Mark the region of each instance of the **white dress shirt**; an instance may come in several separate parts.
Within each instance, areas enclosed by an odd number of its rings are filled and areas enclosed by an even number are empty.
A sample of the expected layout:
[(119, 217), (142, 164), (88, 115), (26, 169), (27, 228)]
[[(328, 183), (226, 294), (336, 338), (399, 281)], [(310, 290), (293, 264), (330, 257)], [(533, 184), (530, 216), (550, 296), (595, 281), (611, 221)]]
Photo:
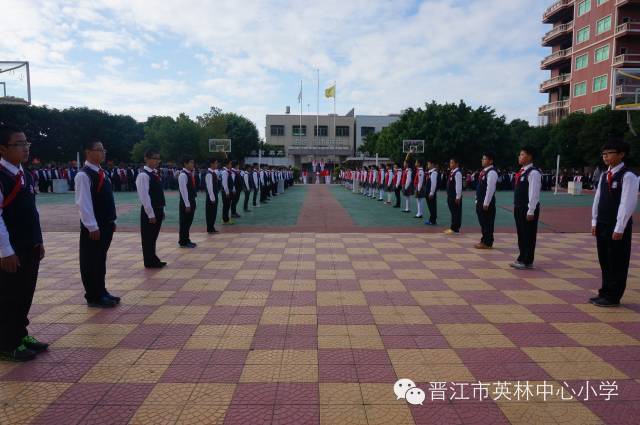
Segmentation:
[(491, 169), (491, 171), (487, 171), (493, 166), (490, 166), (483, 169), (486, 174), (487, 186), (485, 198), (483, 204), (485, 206), (489, 206), (494, 195), (496, 191), (496, 188), (498, 177), (497, 171), (495, 169)]
[[(618, 210), (616, 224), (613, 232), (623, 234), (625, 229), (637, 206), (638, 198), (639, 178), (635, 176), (632, 172), (626, 172), (622, 181), (622, 186), (621, 201)], [(598, 205), (600, 197), (600, 193), (602, 184), (598, 184), (594, 199), (592, 210), (592, 226), (595, 227), (597, 223), (598, 213)], [(615, 175), (620, 169), (624, 167), (624, 162), (615, 167), (607, 169)]]
[(428, 171), (431, 184), (430, 191), (430, 193), (426, 195), (430, 196), (435, 195), (437, 188), (438, 173), (436, 168), (434, 168)]
[[(136, 181), (136, 186), (138, 195), (143, 207), (146, 214), (149, 219), (155, 218), (155, 214), (151, 203), (151, 199), (149, 193), (149, 185), (150, 187), (149, 176), (144, 171), (138, 174)], [(154, 174), (154, 170), (153, 170), (147, 166), (144, 166), (144, 170)]]
[[(99, 230), (99, 228), (94, 213), (91, 192), (91, 179), (84, 171), (79, 170), (74, 180), (75, 188), (75, 202), (79, 209), (80, 219), (85, 228), (91, 232)], [(101, 170), (100, 166), (85, 160), (85, 165), (97, 173)], [(106, 171), (105, 173), (105, 178), (107, 178)]]
[(396, 172), (396, 182), (395, 187), (398, 188), (401, 186), (401, 182), (402, 174), (403, 170), (399, 168)]
[(229, 178), (230, 174), (229, 170), (225, 167), (222, 171), (221, 176), (223, 190), (226, 195), (230, 195), (229, 184)]
[(418, 171), (418, 183), (417, 192), (421, 191), (424, 181), (424, 170), (423, 168), (419, 168)]
[[(15, 254), (14, 250), (10, 242), (10, 236), (7, 228), (2, 216), (2, 205), (4, 202), (4, 196), (0, 190), (0, 258), (3, 258), (11, 256)], [(21, 180), (21, 185), (25, 185), (26, 183), (24, 176), (24, 171), (21, 165), (16, 167), (4, 159), (0, 159), (0, 164), (14, 176), (15, 176), (21, 171), (23, 172), (23, 176)]]
[(256, 172), (255, 169), (252, 173), (252, 177), (254, 182), (254, 189), (257, 189), (259, 186), (259, 182), (257, 170)]
[(207, 192), (209, 195), (210, 201), (215, 204), (215, 194), (213, 184), (213, 175), (210, 173), (216, 173), (217, 176), (217, 171), (210, 168), (208, 168), (209, 173), (206, 173), (205, 182)]
[(459, 168), (457, 168), (452, 171), (452, 173), (454, 176), (455, 182), (456, 200), (461, 199), (462, 197), (462, 188), (463, 184), (462, 179), (462, 174), (463, 173), (459, 172)]
[[(541, 173), (537, 170), (532, 170), (528, 176), (529, 189), (528, 194), (529, 199), (528, 210), (527, 215), (534, 215), (540, 199), (541, 183)], [(533, 164), (529, 164), (523, 168), (523, 172), (527, 172), (525, 171), (534, 166)]]
[(188, 180), (192, 174), (185, 168), (183, 168), (184, 174), (182, 171), (178, 177), (179, 188), (180, 194), (184, 203), (186, 209), (191, 207), (189, 200), (188, 190), (187, 186), (188, 184)]
[(407, 169), (406, 180), (404, 188), (406, 190), (408, 189), (412, 182), (412, 169), (410, 168)]
[(245, 190), (250, 190), (249, 177), (250, 179), (249, 173), (245, 171), (243, 171), (243, 178), (245, 185)]

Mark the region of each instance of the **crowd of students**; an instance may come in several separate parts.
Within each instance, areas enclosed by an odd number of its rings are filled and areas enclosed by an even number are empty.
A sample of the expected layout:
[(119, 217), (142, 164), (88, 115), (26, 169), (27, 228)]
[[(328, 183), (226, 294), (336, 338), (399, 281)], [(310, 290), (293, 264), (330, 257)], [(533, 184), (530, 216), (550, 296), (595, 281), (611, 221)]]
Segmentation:
[[(36, 180), (22, 166), (28, 162), (30, 144), (21, 128), (0, 124), (0, 357), (14, 361), (27, 361), (49, 348), (28, 333), (28, 317), (37, 281), (40, 263), (45, 254), (38, 210), (36, 206)], [(613, 140), (603, 147), (602, 158), (608, 169), (602, 175), (594, 198), (591, 233), (596, 237), (598, 257), (602, 271), (602, 284), (598, 295), (588, 300), (600, 307), (618, 306), (625, 290), (631, 251), (632, 215), (637, 204), (638, 178), (622, 162), (629, 154), (628, 144)], [(111, 178), (102, 167), (106, 151), (100, 140), (92, 140), (86, 145), (84, 166), (78, 169), (74, 181), (75, 196), (80, 216), (80, 270), (87, 303), (90, 307), (105, 308), (115, 307), (121, 300), (107, 290), (105, 281), (107, 254), (115, 231), (117, 217)], [(263, 203), (293, 181), (293, 173), (283, 170), (276, 172), (249, 167), (239, 172), (234, 161), (229, 161), (219, 170), (217, 160), (212, 159), (205, 174), (207, 231), (213, 233), (218, 200), (222, 198), (224, 223), (231, 224), (231, 216), (239, 217), (236, 211), (240, 193), (245, 192), (245, 208), (251, 194), (255, 200), (259, 191)], [(416, 198), (420, 218), (422, 199), (426, 199), (431, 216), (427, 224), (436, 225), (437, 166), (430, 160), (424, 169), (419, 160), (412, 167), (406, 162), (403, 168), (342, 171), (341, 178), (351, 189), (361, 187), (361, 194), (382, 200), (386, 191), (395, 194), (398, 208), (401, 191), (406, 199), (404, 212), (409, 212), (410, 198)], [(526, 146), (519, 154), (520, 170), (514, 176), (514, 212), (520, 256), (510, 265), (517, 269), (531, 269), (533, 265), (540, 206), (541, 173), (533, 164), (535, 153)], [(162, 159), (156, 150), (145, 152), (145, 165), (137, 176), (136, 187), (141, 201), (140, 226), (145, 268), (160, 268), (168, 265), (156, 256), (155, 244), (164, 218), (165, 200), (163, 186), (158, 167)], [(483, 155), (476, 193), (476, 210), (482, 230), (482, 237), (477, 249), (490, 249), (493, 244), (493, 223), (495, 219), (495, 191), (498, 178), (491, 153)], [(197, 187), (193, 158), (185, 157), (178, 177), (180, 229), (179, 246), (186, 248), (195, 248), (188, 235), (196, 207)], [(459, 163), (452, 158), (446, 182), (447, 199), (452, 218), (448, 234), (459, 234), (461, 224), (462, 180)]]
[[(38, 210), (36, 206), (37, 180), (23, 165), (28, 164), (30, 143), (21, 129), (8, 125), (0, 125), (0, 357), (14, 361), (32, 360), (39, 352), (47, 350), (48, 346), (27, 333), (28, 317), (37, 281), (40, 262), (45, 254)], [(80, 217), (79, 267), (88, 307), (110, 308), (120, 304), (121, 298), (108, 292), (105, 281), (107, 256), (116, 228), (117, 213), (113, 192), (115, 187), (112, 177), (102, 166), (107, 151), (99, 140), (92, 140), (84, 147), (85, 163), (75, 173), (73, 187)], [(259, 195), (260, 203), (268, 203), (271, 198), (293, 184), (293, 172), (283, 169), (260, 169), (255, 165), (239, 170), (235, 161), (228, 161), (219, 169), (217, 159), (212, 159), (201, 177), (206, 195), (206, 221), (208, 234), (216, 233), (215, 224), (219, 199), (222, 203), (223, 224), (233, 224), (232, 218), (241, 218), (236, 209), (244, 193), (244, 211), (249, 212), (249, 201), (255, 206)], [(138, 173), (135, 182), (141, 204), (140, 221), (141, 242), (145, 268), (161, 268), (168, 265), (156, 255), (156, 243), (164, 218), (165, 203), (164, 187), (159, 169), (161, 159), (158, 152), (152, 149), (145, 153), (145, 164)], [(177, 178), (179, 194), (179, 246), (183, 248), (195, 248), (196, 244), (190, 240), (189, 232), (197, 205), (198, 183), (193, 158), (186, 156), (181, 161), (183, 166)]]
[[(619, 140), (612, 140), (603, 146), (602, 159), (606, 169), (599, 176), (592, 209), (592, 234), (596, 237), (599, 259), (602, 272), (602, 287), (597, 296), (588, 301), (602, 307), (618, 306), (626, 285), (631, 250), (632, 216), (636, 208), (640, 179), (624, 165), (623, 159), (629, 155), (629, 145)], [(425, 225), (436, 226), (438, 218), (437, 190), (445, 190), (451, 221), (444, 233), (448, 235), (459, 235), (462, 224), (462, 212), (464, 177), (458, 160), (452, 157), (446, 171), (440, 171), (437, 162), (427, 160), (424, 168), (421, 160), (405, 161), (403, 165), (395, 164), (341, 170), (340, 177), (343, 185), (354, 192), (410, 213), (411, 204), (415, 201), (416, 211), (415, 219), (420, 219), (429, 212)], [(533, 147), (522, 147), (517, 160), (522, 168), (514, 174), (508, 185), (513, 188), (513, 212), (518, 242), (519, 256), (510, 266), (519, 270), (533, 269), (540, 211), (540, 194), (543, 187), (543, 173), (534, 165), (535, 153)], [(496, 212), (496, 193), (500, 184), (500, 174), (494, 164), (494, 155), (486, 152), (481, 159), (482, 168), (478, 171), (472, 187), (475, 192), (474, 200), (476, 213), (481, 232), (480, 242), (475, 245), (475, 249), (492, 249), (494, 242), (494, 228)]]

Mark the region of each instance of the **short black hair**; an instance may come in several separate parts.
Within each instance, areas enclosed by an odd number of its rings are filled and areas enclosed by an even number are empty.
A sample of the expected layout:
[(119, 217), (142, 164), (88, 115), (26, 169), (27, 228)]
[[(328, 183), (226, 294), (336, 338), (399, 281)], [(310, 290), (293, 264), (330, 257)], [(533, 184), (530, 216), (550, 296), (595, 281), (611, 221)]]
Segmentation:
[(146, 150), (144, 154), (144, 158), (151, 158), (154, 156), (159, 155), (159, 151), (157, 149), (153, 148), (150, 148)]
[(210, 165), (211, 165), (218, 162), (218, 159), (214, 157), (213, 157), (211, 158), (210, 158), (208, 162), (209, 164)]
[(100, 139), (96, 138), (92, 138), (85, 142), (84, 145), (84, 150), (93, 150), (98, 143), (102, 143), (102, 141)]
[(495, 156), (493, 152), (484, 152), (483, 155), (485, 157), (494, 162)]
[(10, 139), (13, 134), (24, 132), (18, 127), (10, 124), (0, 124), (0, 145), (8, 145)]
[(456, 164), (460, 164), (460, 162), (457, 157), (452, 157), (451, 156), (450, 161), (454, 161)]
[(418, 159), (417, 158), (415, 162), (419, 164), (420, 166), (424, 165), (422, 163), (422, 160)]
[(530, 145), (525, 145), (520, 148), (520, 151), (523, 152), (528, 153), (526, 154), (530, 155), (534, 160), (536, 156), (536, 151), (534, 147)]
[(188, 164), (189, 162), (194, 161), (194, 159), (193, 157), (188, 155), (184, 155), (181, 160), (182, 165)]
[(232, 159), (231, 164), (233, 168), (237, 167), (238, 163), (236, 160), (233, 160)]
[(602, 150), (614, 150), (625, 154), (625, 157), (629, 156), (630, 152), (630, 145), (621, 138), (617, 137), (612, 137), (602, 146)]

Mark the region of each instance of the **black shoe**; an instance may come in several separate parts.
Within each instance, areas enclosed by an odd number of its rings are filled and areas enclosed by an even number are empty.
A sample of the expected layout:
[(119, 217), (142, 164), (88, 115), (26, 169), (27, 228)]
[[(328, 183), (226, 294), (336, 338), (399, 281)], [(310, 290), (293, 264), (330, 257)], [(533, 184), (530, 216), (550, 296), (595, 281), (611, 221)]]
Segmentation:
[(593, 303), (595, 306), (602, 307), (617, 307), (621, 304), (618, 302), (608, 300), (605, 298), (600, 298), (595, 300)]
[(23, 344), (14, 349), (9, 351), (0, 351), (0, 359), (16, 362), (23, 362), (31, 360), (35, 358), (37, 354), (36, 352), (28, 348)]
[(105, 295), (106, 295), (106, 297), (114, 301), (118, 304), (120, 303), (121, 299), (120, 297), (116, 296), (113, 295), (107, 292)]
[(191, 242), (188, 242), (184, 244), (180, 244), (180, 248), (195, 248), (197, 245), (195, 243)]
[(594, 302), (600, 299), (602, 297), (598, 296), (593, 297), (589, 298), (589, 303), (594, 304)]
[(241, 216), (239, 214), (235, 213), (231, 215), (231, 217), (236, 218), (240, 218)]
[(244, 212), (250, 212), (252, 211), (248, 209), (244, 209)]
[(143, 266), (146, 268), (155, 269), (159, 269), (164, 267), (168, 264), (165, 262), (164, 262), (161, 261), (156, 263)]
[(47, 350), (50, 344), (40, 342), (34, 337), (30, 335), (26, 335), (22, 340), (22, 344), (28, 349), (33, 351), (37, 353), (41, 353)]
[(211, 234), (220, 233), (214, 228), (212, 231), (209, 231), (206, 233)]
[(90, 301), (87, 302), (89, 307), (104, 308), (112, 308), (116, 306), (117, 304), (115, 301), (110, 298), (106, 296), (104, 296), (96, 300)]

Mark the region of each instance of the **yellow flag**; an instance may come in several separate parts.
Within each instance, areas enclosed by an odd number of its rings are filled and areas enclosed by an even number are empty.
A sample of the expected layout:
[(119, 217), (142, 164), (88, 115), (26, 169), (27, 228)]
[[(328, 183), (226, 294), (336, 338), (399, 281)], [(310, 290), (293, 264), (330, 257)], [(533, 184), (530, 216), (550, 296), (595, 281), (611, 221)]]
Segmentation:
[(336, 88), (335, 83), (334, 85), (326, 89), (325, 90), (325, 97), (328, 98), (335, 98), (336, 92)]

